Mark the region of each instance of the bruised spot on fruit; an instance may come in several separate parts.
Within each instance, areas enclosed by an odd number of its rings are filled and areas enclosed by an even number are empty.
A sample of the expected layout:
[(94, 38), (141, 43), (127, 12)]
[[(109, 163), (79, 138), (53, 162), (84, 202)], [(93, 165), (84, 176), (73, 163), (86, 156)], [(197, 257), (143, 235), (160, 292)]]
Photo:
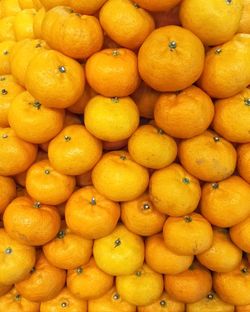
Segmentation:
[(14, 298), (15, 301), (20, 301), (21, 299), (21, 295), (20, 294), (16, 294)]
[(34, 101), (33, 105), (38, 111), (41, 107), (41, 103), (40, 102), (36, 100), (37, 101)]
[(213, 184), (212, 182), (212, 188), (214, 189), (218, 189), (219, 187), (219, 183), (214, 182)]
[(67, 142), (71, 141), (71, 137), (67, 135), (65, 135), (64, 138), (65, 141)]
[(66, 69), (65, 66), (59, 66), (58, 68), (59, 72), (64, 73), (66, 73)]
[(121, 245), (121, 241), (119, 237), (118, 239), (115, 240), (114, 244), (114, 248), (115, 248)]
[(34, 209), (35, 208), (40, 208), (41, 207), (41, 203), (37, 201), (33, 204)]
[(8, 50), (4, 50), (3, 53), (3, 55), (8, 55), (9, 53), (9, 51)]
[(51, 174), (50, 173), (50, 170), (49, 169), (45, 169), (44, 173), (47, 175)]
[(2, 95), (7, 95), (8, 93), (9, 92), (5, 89), (2, 89), (1, 91)]
[(119, 50), (116, 49), (112, 51), (112, 56), (116, 56), (115, 57), (120, 55), (120, 54)]
[(221, 48), (217, 48), (215, 51), (216, 56), (217, 55), (220, 55), (222, 51), (222, 49)]
[(177, 45), (176, 41), (170, 41), (168, 45), (168, 46), (170, 49), (170, 51), (174, 51), (176, 49)]
[(8, 135), (6, 134), (2, 134), (2, 138), (4, 139), (8, 138)]
[(92, 197), (90, 203), (92, 205), (96, 205), (96, 201), (95, 197)]
[(185, 176), (182, 180), (183, 183), (186, 184), (190, 184), (190, 179), (186, 177)]
[(78, 274), (81, 274), (83, 271), (84, 270), (80, 267), (79, 266), (76, 270), (77, 275)]
[(192, 217), (188, 216), (184, 216), (183, 218), (186, 223), (191, 223), (192, 221)]
[(161, 300), (160, 303), (161, 308), (162, 307), (166, 307), (167, 303), (165, 300)]
[(210, 292), (207, 296), (207, 299), (212, 300), (214, 299), (214, 293)]
[(119, 103), (119, 98), (117, 97), (112, 97), (111, 100), (113, 103)]
[(120, 295), (118, 293), (114, 293), (113, 296), (114, 301), (115, 300), (119, 300), (120, 299)]
[(65, 236), (65, 231), (62, 230), (58, 232), (57, 237), (59, 239), (63, 239)]
[(217, 136), (216, 136), (214, 137), (213, 138), (214, 142), (219, 142), (220, 140), (221, 139)]
[(244, 101), (245, 105), (250, 106), (250, 98), (245, 98)]
[(12, 249), (13, 248), (9, 247), (7, 248), (6, 248), (4, 252), (6, 253), (4, 254), (11, 254), (12, 253)]

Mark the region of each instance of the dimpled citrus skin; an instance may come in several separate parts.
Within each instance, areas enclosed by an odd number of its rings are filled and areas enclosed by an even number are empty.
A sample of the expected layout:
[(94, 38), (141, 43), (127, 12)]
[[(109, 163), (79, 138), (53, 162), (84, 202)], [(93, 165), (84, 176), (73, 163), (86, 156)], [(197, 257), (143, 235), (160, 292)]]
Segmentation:
[(138, 66), (141, 77), (147, 84), (158, 91), (177, 91), (186, 88), (196, 81), (200, 76), (202, 72), (204, 64), (204, 48), (200, 39), (188, 30), (180, 27), (171, 25), (159, 28), (154, 31), (149, 35), (140, 48), (138, 56)]

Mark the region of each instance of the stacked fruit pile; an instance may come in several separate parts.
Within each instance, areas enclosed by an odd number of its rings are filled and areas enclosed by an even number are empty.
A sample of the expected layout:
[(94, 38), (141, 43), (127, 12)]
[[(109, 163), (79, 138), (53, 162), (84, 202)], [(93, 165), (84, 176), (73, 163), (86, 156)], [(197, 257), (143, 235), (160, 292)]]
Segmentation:
[(250, 0), (139, 0), (135, 3), (129, 0), (0, 0), (0, 257), (0, 312), (86, 312), (211, 312), (250, 311), (250, 88)]

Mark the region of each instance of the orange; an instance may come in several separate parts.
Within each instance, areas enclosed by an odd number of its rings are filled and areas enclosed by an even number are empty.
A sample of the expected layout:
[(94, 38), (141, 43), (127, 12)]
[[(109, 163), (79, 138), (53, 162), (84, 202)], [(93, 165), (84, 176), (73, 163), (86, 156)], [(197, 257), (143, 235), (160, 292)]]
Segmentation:
[(85, 87), (84, 92), (77, 102), (72, 105), (66, 109), (69, 111), (76, 114), (83, 114), (86, 106), (89, 100), (95, 96), (96, 96), (96, 92), (86, 83)]
[(209, 292), (206, 297), (197, 302), (188, 304), (186, 306), (186, 312), (234, 312), (234, 306), (227, 303), (221, 300), (216, 293), (212, 292)]
[(100, 269), (109, 274), (114, 275), (125, 275), (132, 274), (142, 266), (144, 259), (144, 245), (143, 241), (141, 237), (129, 231), (125, 226), (120, 224), (116, 228), (112, 233), (102, 238), (95, 240), (93, 250), (93, 254), (97, 265)]
[(227, 0), (223, 1), (211, 0), (208, 2), (204, 0), (182, 0), (180, 8), (180, 18), (182, 26), (192, 31), (196, 35), (200, 38), (205, 45), (214, 46), (229, 41), (238, 30), (242, 12), (243, 5), (242, 4), (242, 0), (230, 1)]
[(60, 173), (53, 168), (48, 160), (42, 160), (37, 162), (30, 167), (27, 173), (26, 181), (26, 185), (27, 191), (31, 197), (35, 199), (43, 204), (52, 205), (57, 205), (62, 203), (68, 199), (74, 190), (75, 184), (75, 178), (70, 176), (65, 175)]
[(10, 128), (0, 128), (0, 157), (1, 161), (0, 168), (0, 175), (6, 176), (13, 175), (20, 173), (24, 171), (29, 168), (36, 158), (37, 150), (37, 146), (30, 143), (26, 142), (18, 137), (14, 131)]
[(28, 142), (33, 143), (39, 144), (47, 142), (53, 138), (62, 130), (64, 121), (64, 110), (57, 109), (45, 107), (38, 101), (27, 91), (20, 94), (12, 101), (8, 114), (8, 120), (11, 127), (16, 133), (20, 138)]
[(8, 204), (16, 197), (16, 185), (14, 180), (10, 177), (6, 177), (0, 176), (0, 214), (3, 213)]
[(90, 170), (83, 174), (78, 176), (76, 176), (76, 180), (77, 186), (82, 187), (92, 185), (92, 181), (91, 177), (92, 171)]
[(225, 99), (217, 100), (215, 103), (215, 114), (213, 122), (213, 127), (215, 131), (226, 139), (232, 142), (241, 143), (246, 143), (250, 142), (250, 134), (249, 130), (250, 118), (250, 89), (247, 88), (238, 94), (232, 97)]
[(138, 312), (185, 312), (185, 305), (182, 303), (172, 299), (172, 298), (168, 297), (170, 296), (164, 292), (160, 298), (155, 302), (149, 305), (145, 306), (139, 306), (137, 309)]
[(0, 42), (2, 42), (8, 40), (14, 41), (16, 40), (14, 28), (14, 23), (15, 17), (13, 16), (6, 16), (8, 17), (1, 18), (0, 21)]
[(32, 40), (34, 39), (26, 39), (17, 43), (14, 48), (10, 58), (11, 64), (11, 71), (14, 77), (17, 79), (18, 83), (24, 86), (25, 82), (25, 77), (27, 69), (27, 68), (33, 57), (41, 53), (42, 50), (48, 49), (48, 47), (45, 41), (38, 39)]
[(199, 135), (181, 142), (178, 147), (179, 157), (181, 163), (186, 170), (199, 179), (205, 181), (216, 182), (227, 178), (232, 175), (235, 169), (236, 165), (236, 159), (237, 157), (236, 152), (232, 144), (224, 139), (220, 137), (215, 133), (211, 131), (206, 131)]
[(22, 244), (13, 239), (7, 234), (2, 227), (0, 230), (0, 251), (1, 249), (0, 258), (0, 284), (7, 285), (11, 285), (24, 279), (29, 273), (33, 266), (35, 262), (35, 248), (33, 247)]
[(171, 164), (175, 159), (177, 155), (177, 147), (176, 143), (173, 138), (167, 135), (160, 129), (152, 125), (143, 125), (138, 128), (133, 134), (130, 138), (128, 142), (128, 149), (130, 154), (135, 161), (141, 165), (145, 167), (155, 169), (159, 169), (167, 166)]
[(151, 33), (144, 42), (139, 50), (138, 59), (139, 72), (143, 80), (150, 86), (158, 91), (177, 91), (186, 88), (196, 81), (202, 73), (204, 61), (204, 49), (201, 40), (188, 30), (174, 25), (159, 28)]
[(214, 112), (214, 106), (210, 97), (204, 92), (196, 86), (191, 86), (179, 93), (163, 93), (158, 99), (155, 106), (154, 113), (155, 121), (158, 126), (170, 136), (184, 139), (193, 137), (202, 133), (207, 129), (213, 120)]
[(235, 312), (249, 312), (250, 310), (250, 305), (244, 305), (240, 306), (235, 306)]
[(106, 273), (99, 269), (93, 257), (87, 264), (82, 265), (77, 268), (73, 270), (68, 270), (67, 279), (67, 286), (70, 291), (77, 297), (85, 300), (94, 299), (100, 297), (106, 293), (113, 285), (114, 277)]
[(199, 262), (209, 269), (216, 272), (229, 272), (233, 270), (240, 264), (242, 257), (242, 251), (238, 247), (234, 245), (230, 238), (228, 231), (225, 229), (217, 228), (213, 228), (213, 242), (211, 247), (206, 251), (196, 256)]
[(238, 147), (237, 152), (238, 155), (237, 162), (238, 160), (237, 167), (238, 172), (243, 179), (250, 184), (250, 170), (249, 166), (250, 160), (250, 143), (246, 143), (248, 144), (243, 144)]
[(155, 0), (137, 0), (136, 3), (143, 8), (150, 11), (157, 11), (155, 12), (164, 11), (168, 11), (176, 6), (181, 0), (165, 0), (161, 1)]
[(128, 142), (128, 139), (123, 139), (125, 140), (121, 140), (113, 142), (103, 141), (103, 149), (107, 151), (119, 150), (126, 147)]
[(9, 74), (11, 73), (10, 66), (10, 55), (15, 45), (15, 41), (9, 40), (8, 40), (0, 43), (0, 75), (4, 75)]
[(144, 193), (144, 194), (140, 196), (134, 200), (121, 203), (121, 219), (124, 225), (132, 232), (139, 235), (144, 236), (150, 236), (154, 234), (158, 233), (162, 230), (166, 217), (166, 216), (157, 210), (155, 208), (151, 201), (148, 193)]
[(162, 274), (177, 274), (187, 270), (193, 262), (193, 255), (187, 256), (179, 255), (175, 253), (168, 249), (164, 241), (162, 234), (157, 234), (152, 236), (148, 237), (145, 243), (145, 259), (147, 264), (155, 271)]
[(22, 312), (27, 312), (25, 311), (34, 312), (39, 312), (40, 303), (36, 302), (33, 302), (25, 298), (20, 295), (16, 288), (12, 288), (10, 291), (0, 298), (0, 309), (1, 311)]
[(206, 184), (203, 186), (200, 207), (201, 205), (201, 212), (204, 216), (211, 224), (222, 227), (230, 227), (239, 223), (245, 220), (250, 214), (250, 206), (249, 202), (250, 194), (250, 185), (241, 178), (237, 176), (232, 176), (218, 183)]
[(46, 243), (55, 237), (60, 227), (61, 220), (58, 212), (55, 207), (42, 205), (38, 202), (36, 202), (25, 195), (24, 197), (19, 197), (12, 201), (7, 207), (4, 213), (3, 217), (4, 227), (7, 233), (14, 239), (24, 244), (29, 245), (36, 245), (34, 246), (42, 245)]
[(43, 50), (38, 55), (34, 56), (28, 66), (25, 77), (25, 85), (28, 91), (39, 101), (48, 107), (59, 108), (65, 108), (72, 105), (79, 99), (83, 92), (84, 88), (84, 72), (82, 67), (79, 63), (57, 51), (51, 50)]
[(42, 25), (44, 17), (46, 12), (44, 7), (43, 7), (39, 9), (33, 19), (33, 27), (34, 37), (38, 39), (41, 39), (42, 37)]
[(165, 223), (163, 230), (163, 234), (164, 240), (166, 245), (171, 251), (181, 255), (196, 255), (201, 253), (207, 250), (212, 246), (213, 240), (213, 234), (212, 227), (204, 217), (197, 213), (193, 213), (183, 217), (169, 217)]
[(57, 296), (52, 299), (51, 300), (42, 302), (40, 308), (40, 312), (65, 312), (63, 311), (72, 312), (78, 312), (76, 311), (83, 312), (87, 312), (87, 302), (83, 300), (76, 298), (67, 288), (63, 288), (63, 289)]
[(87, 58), (94, 53), (100, 50), (103, 44), (103, 33), (97, 17), (86, 15), (81, 15), (68, 7), (58, 6), (48, 11), (45, 15), (42, 24), (42, 36), (52, 49), (57, 50), (70, 57), (78, 59)]
[(13, 23), (15, 35), (17, 41), (22, 40), (28, 38), (34, 38), (33, 23), (34, 17), (36, 13), (36, 10), (34, 9), (25, 9), (17, 13), (16, 17), (15, 15), (14, 25)]
[(119, 204), (111, 201), (103, 196), (92, 186), (87, 186), (78, 190), (72, 194), (66, 205), (65, 216), (66, 222), (69, 228), (74, 232), (88, 239), (95, 239), (103, 237), (109, 235), (115, 228), (117, 223), (120, 216), (120, 209)]
[(200, 198), (201, 194), (201, 190), (199, 182), (196, 178), (191, 175), (180, 165), (176, 163), (174, 163), (169, 166), (165, 168), (155, 171), (152, 175), (150, 179), (149, 188), (149, 192), (152, 202), (156, 209), (163, 213), (167, 214), (171, 216), (182, 216), (189, 213), (193, 212), (197, 208)]
[(105, 196), (109, 199), (116, 201), (126, 201), (133, 200), (139, 196), (144, 193), (148, 185), (149, 175), (147, 169), (138, 164), (132, 160), (130, 154), (124, 151), (113, 151), (105, 154), (102, 158), (94, 168), (92, 172), (92, 180), (95, 187), (101, 194)]
[(0, 287), (0, 296), (2, 296), (8, 292), (9, 292), (12, 287), (12, 285), (5, 285), (1, 284)]
[(102, 145), (100, 141), (89, 133), (84, 126), (80, 125), (72, 125), (64, 128), (50, 143), (48, 149), (48, 156), (51, 163), (54, 168), (60, 172), (64, 174), (73, 175), (79, 175), (84, 173), (92, 169), (101, 157), (102, 153)]
[(27, 278), (23, 280), (15, 285), (18, 292), (24, 297), (29, 300), (34, 301), (44, 301), (49, 300), (53, 298), (58, 295), (64, 286), (65, 283), (66, 273), (65, 271), (55, 267), (48, 262), (42, 253), (37, 256), (37, 261), (34, 267), (31, 271)]
[(153, 30), (155, 27), (154, 21), (151, 15), (145, 10), (141, 8), (136, 4), (129, 0), (108, 0), (103, 6), (100, 11), (99, 17), (100, 21), (102, 27), (109, 37), (117, 43), (122, 46), (130, 49), (134, 49), (139, 48), (146, 38)]
[(84, 122), (86, 127), (93, 135), (102, 140), (111, 142), (118, 141), (126, 139), (131, 136), (134, 131), (135, 131), (139, 124), (139, 112), (137, 107), (134, 101), (129, 97), (119, 98), (115, 97), (109, 98), (99, 95), (98, 95), (89, 100), (85, 108), (84, 115)]
[(140, 85), (131, 96), (137, 105), (139, 110), (140, 116), (145, 118), (152, 119), (154, 118), (154, 109), (156, 102), (159, 97), (160, 93), (151, 88), (142, 81)]
[(250, 270), (249, 265), (245, 259), (243, 259), (240, 265), (234, 270), (230, 272), (224, 273), (214, 273), (213, 278), (213, 286), (215, 290), (222, 300), (230, 304), (235, 305), (246, 305), (250, 304)]
[(26, 9), (30, 9), (35, 8), (34, 5), (33, 0), (18, 0), (19, 5), (22, 10)]
[(104, 96), (109, 97), (124, 97), (128, 96), (135, 91), (139, 84), (140, 80), (137, 65), (137, 57), (135, 53), (128, 49), (121, 49), (105, 49), (98, 52), (93, 55), (87, 60), (86, 67), (86, 77), (91, 87), (98, 93)]
[(151, 270), (145, 263), (141, 268), (129, 275), (121, 276), (117, 276), (116, 281), (116, 285), (118, 292), (122, 298), (132, 304), (137, 305), (147, 305), (151, 304), (160, 297), (163, 291), (163, 278), (161, 274), (157, 273)]
[(240, 21), (240, 23), (238, 31), (240, 33), (250, 33), (250, 27), (249, 23), (250, 13), (250, 1), (248, 0), (243, 0), (243, 9)]
[(106, 311), (113, 312), (136, 312), (136, 306), (129, 303), (123, 299), (117, 291), (115, 287), (111, 288), (107, 293), (100, 297), (96, 299), (89, 300), (88, 303), (88, 312), (94, 312), (98, 311), (99, 312), (108, 312)]
[(5, 76), (0, 76), (0, 91), (1, 89), (0, 96), (0, 127), (8, 127), (9, 125), (8, 118), (8, 114), (10, 106), (14, 98), (19, 94), (25, 90), (16, 82), (16, 81), (13, 76), (9, 75), (3, 75)]
[(169, 296), (174, 299), (181, 302), (188, 303), (193, 303), (198, 301), (205, 297), (211, 290), (212, 286), (212, 277), (210, 272), (205, 268), (197, 262), (194, 262), (189, 269), (181, 273), (174, 275), (165, 275), (165, 289)]
[(42, 5), (43, 6), (44, 6), (46, 10), (50, 9), (56, 6), (64, 6), (68, 5), (69, 1), (70, 0), (40, 0), (40, 1)]
[(91, 0), (91, 2), (88, 0), (80, 0), (76, 1), (72, 0), (69, 0), (69, 6), (73, 8), (76, 11), (81, 13), (82, 14), (87, 14), (92, 15), (99, 10), (102, 6), (107, 0), (96, 0), (92, 2)]
[(243, 222), (238, 223), (230, 228), (230, 235), (232, 240), (236, 245), (237, 246), (244, 251), (250, 253), (250, 217), (249, 217), (242, 221)]
[(46, 257), (51, 264), (59, 268), (64, 269), (73, 269), (79, 266), (88, 262), (92, 254), (92, 248), (93, 242), (78, 235), (72, 232), (67, 226), (62, 224), (61, 228), (56, 237), (52, 240), (43, 246), (43, 251)]
[(215, 47), (210, 49), (206, 55), (204, 69), (199, 81), (199, 84), (204, 91), (208, 93), (211, 97), (220, 98), (225, 98), (233, 96), (240, 92), (249, 85), (250, 81), (249, 58), (249, 38), (243, 34), (236, 35), (229, 41), (220, 46)]
[(17, 0), (2, 0), (1, 3), (2, 16), (11, 16), (16, 15), (19, 11), (20, 13), (21, 9), (19, 5), (19, 1)]

